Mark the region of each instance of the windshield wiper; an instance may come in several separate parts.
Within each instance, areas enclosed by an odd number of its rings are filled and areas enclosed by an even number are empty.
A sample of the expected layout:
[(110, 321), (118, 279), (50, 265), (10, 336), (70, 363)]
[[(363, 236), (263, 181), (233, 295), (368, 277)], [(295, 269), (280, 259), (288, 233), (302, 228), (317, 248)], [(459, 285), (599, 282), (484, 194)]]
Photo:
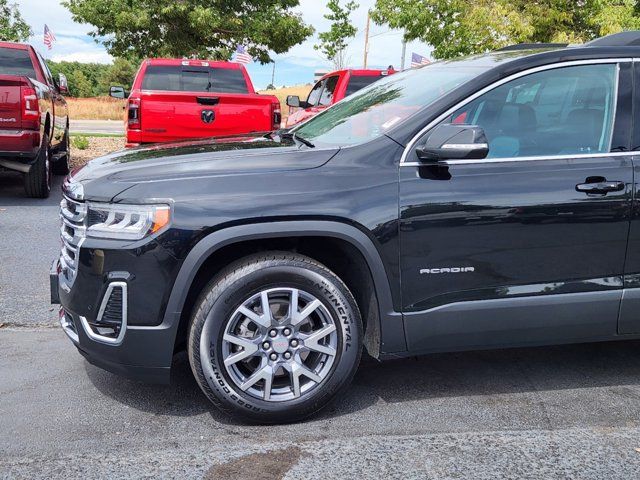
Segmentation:
[(292, 139), (301, 143), (310, 148), (315, 148), (315, 145), (313, 143), (294, 132), (280, 131), (279, 131), (275, 134), (281, 137), (280, 138)]
[(294, 132), (292, 135), (293, 139), (299, 141), (305, 145), (310, 148), (315, 148), (315, 146), (313, 143)]

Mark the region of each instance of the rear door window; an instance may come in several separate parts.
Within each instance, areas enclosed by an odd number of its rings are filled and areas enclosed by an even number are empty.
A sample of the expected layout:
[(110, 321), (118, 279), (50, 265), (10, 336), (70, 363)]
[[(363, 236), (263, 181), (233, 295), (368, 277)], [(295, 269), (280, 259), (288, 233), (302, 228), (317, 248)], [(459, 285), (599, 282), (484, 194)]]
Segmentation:
[(24, 49), (4, 48), (0, 48), (0, 74), (7, 75), (25, 76), (30, 78), (37, 79), (36, 73), (33, 67), (31, 58), (28, 51)]
[(200, 92), (233, 93), (245, 94), (249, 93), (247, 83), (241, 70), (233, 69), (210, 67), (178, 66), (171, 66), (151, 65), (145, 70), (142, 86), (142, 90)]
[(346, 93), (347, 96), (350, 95), (382, 78), (382, 75), (363, 75), (359, 76), (351, 75), (347, 88)]

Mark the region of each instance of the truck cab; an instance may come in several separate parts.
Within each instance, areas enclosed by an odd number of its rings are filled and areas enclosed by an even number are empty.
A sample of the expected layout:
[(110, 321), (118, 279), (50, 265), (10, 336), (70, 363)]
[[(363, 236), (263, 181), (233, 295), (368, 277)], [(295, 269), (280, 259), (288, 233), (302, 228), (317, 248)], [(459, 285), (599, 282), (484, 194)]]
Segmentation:
[(286, 128), (290, 128), (309, 119), (333, 104), (386, 76), (396, 72), (391, 65), (387, 70), (369, 69), (350, 69), (340, 70), (328, 73), (315, 83), (306, 100), (302, 100), (297, 96), (288, 96), (286, 101), (291, 110), (286, 122)]

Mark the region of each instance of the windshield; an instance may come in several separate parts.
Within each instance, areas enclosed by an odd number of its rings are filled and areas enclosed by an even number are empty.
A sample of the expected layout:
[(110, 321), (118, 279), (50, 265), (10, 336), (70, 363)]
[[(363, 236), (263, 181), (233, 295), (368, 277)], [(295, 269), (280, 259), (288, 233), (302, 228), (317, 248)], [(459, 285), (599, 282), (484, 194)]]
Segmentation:
[(437, 63), (426, 67), (406, 71), (382, 79), (344, 99), (295, 129), (296, 134), (317, 145), (344, 146), (362, 143), (378, 137), (410, 116), (460, 85), (482, 73), (487, 68), (457, 66), (453, 63), (443, 64)]

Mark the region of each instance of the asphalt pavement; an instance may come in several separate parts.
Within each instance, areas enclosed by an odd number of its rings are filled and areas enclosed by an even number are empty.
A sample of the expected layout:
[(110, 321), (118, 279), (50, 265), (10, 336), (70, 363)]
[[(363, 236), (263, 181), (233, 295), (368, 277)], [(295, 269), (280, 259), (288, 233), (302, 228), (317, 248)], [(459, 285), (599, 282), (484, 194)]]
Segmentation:
[(80, 134), (124, 134), (124, 121), (104, 120), (70, 120), (70, 129), (71, 133)]
[(0, 478), (91, 478), (324, 479), (626, 479), (640, 478), (640, 341), (433, 355), (381, 364), (366, 358), (348, 392), (320, 416), (303, 423), (269, 427), (240, 424), (216, 411), (197, 388), (184, 355), (176, 356), (172, 384), (156, 386), (125, 380), (87, 364), (56, 324), (56, 312), (48, 302), (48, 266), (59, 250), (57, 209), (60, 179), (53, 197), (47, 201), (25, 199), (19, 175), (0, 174), (0, 369)]

